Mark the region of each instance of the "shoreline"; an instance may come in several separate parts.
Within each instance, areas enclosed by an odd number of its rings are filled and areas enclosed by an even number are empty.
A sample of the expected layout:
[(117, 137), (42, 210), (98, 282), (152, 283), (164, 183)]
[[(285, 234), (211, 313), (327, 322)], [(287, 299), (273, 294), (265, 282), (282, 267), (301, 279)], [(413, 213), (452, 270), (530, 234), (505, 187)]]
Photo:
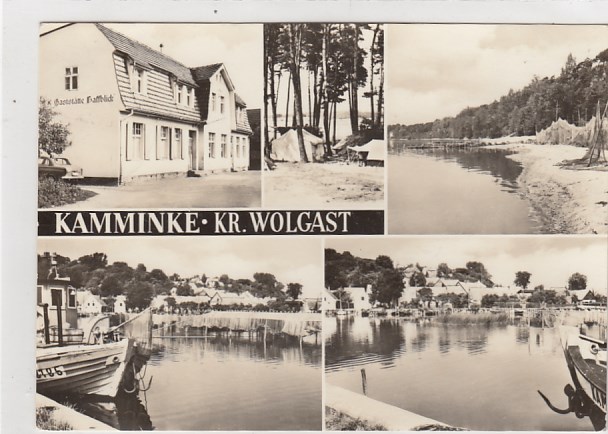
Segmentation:
[(541, 226), (541, 233), (554, 234), (608, 234), (608, 175), (605, 171), (589, 169), (585, 170), (570, 169), (558, 166), (562, 161), (583, 158), (588, 148), (565, 145), (539, 145), (519, 142), (515, 143), (487, 146), (492, 149), (502, 149), (516, 152), (507, 157), (521, 164), (523, 169), (517, 180), (522, 190), (523, 196), (529, 200), (531, 207)]

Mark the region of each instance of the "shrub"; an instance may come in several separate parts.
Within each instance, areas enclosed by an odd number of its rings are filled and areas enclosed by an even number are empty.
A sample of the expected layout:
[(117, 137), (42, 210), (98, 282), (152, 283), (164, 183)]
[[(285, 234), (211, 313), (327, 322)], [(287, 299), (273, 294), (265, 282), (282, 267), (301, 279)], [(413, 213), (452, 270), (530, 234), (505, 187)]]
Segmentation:
[(45, 208), (69, 204), (84, 200), (97, 194), (87, 190), (83, 190), (77, 186), (65, 182), (61, 180), (56, 180), (48, 178), (38, 180), (38, 204), (39, 208)]

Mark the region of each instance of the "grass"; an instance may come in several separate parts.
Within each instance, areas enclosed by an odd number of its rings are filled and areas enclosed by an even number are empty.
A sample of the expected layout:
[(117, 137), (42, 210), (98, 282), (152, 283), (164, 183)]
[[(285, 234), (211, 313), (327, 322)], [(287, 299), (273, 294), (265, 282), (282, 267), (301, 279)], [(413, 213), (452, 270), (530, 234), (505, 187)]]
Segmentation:
[(483, 313), (466, 313), (461, 312), (439, 316), (434, 320), (440, 323), (444, 324), (467, 325), (504, 325), (508, 323), (509, 319), (508, 315), (505, 313), (500, 313), (496, 314), (481, 312)]
[(38, 181), (38, 204), (39, 208), (45, 208), (69, 204), (84, 200), (95, 195), (96, 193), (82, 189), (77, 186), (67, 183), (61, 180), (56, 180), (49, 178), (45, 178)]
[(53, 417), (54, 409), (47, 407), (36, 408), (36, 424), (37, 428), (41, 430), (52, 431), (62, 431), (73, 430), (73, 427), (69, 423), (61, 421), (55, 420)]
[(340, 412), (326, 406), (326, 419), (325, 417), (326, 430), (333, 431), (384, 431), (388, 430), (384, 426), (377, 424), (371, 424), (368, 422), (358, 418), (354, 418), (344, 413)]

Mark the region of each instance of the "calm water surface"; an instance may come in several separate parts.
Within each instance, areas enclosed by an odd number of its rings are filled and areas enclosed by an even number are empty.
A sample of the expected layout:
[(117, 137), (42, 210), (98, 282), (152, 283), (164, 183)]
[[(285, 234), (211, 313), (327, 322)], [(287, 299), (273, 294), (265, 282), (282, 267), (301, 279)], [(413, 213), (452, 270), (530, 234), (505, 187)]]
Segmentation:
[(477, 148), (448, 150), (405, 150), (389, 155), (389, 209), (388, 220), (390, 233), (414, 233), (418, 234), (435, 233), (521, 233), (537, 233), (540, 226), (531, 214), (528, 202), (520, 195), (517, 179), (523, 169), (520, 164), (506, 157), (509, 153), (503, 150)]
[(585, 419), (579, 420), (573, 414), (559, 415), (549, 409), (536, 391), (540, 390), (559, 407), (568, 407), (563, 387), (571, 381), (560, 345), (557, 329), (530, 328), (526, 326), (447, 326), (430, 324), (420, 325), (402, 320), (358, 318), (343, 319), (328, 318), (323, 326), (326, 334), (326, 382), (362, 394), (360, 368), (366, 369), (368, 396), (445, 423), (475, 430), (526, 430), (593, 431), (591, 423)]
[[(147, 377), (153, 376), (152, 387), (144, 394), (140, 394), (140, 407), (146, 407), (148, 416), (154, 429), (159, 430), (320, 430), (322, 426), (321, 388), (322, 380), (320, 345), (304, 344), (301, 349), (297, 340), (273, 339), (264, 344), (263, 340), (255, 337), (250, 338), (246, 335), (229, 337), (221, 335), (204, 338), (176, 338), (154, 339), (156, 348), (147, 367)], [(92, 416), (115, 426), (121, 421), (115, 404), (88, 403), (83, 410)], [(134, 416), (145, 421), (146, 414), (132, 412), (127, 416), (122, 415), (122, 430), (135, 423), (128, 417)], [(138, 403), (130, 403), (121, 405), (130, 411)]]

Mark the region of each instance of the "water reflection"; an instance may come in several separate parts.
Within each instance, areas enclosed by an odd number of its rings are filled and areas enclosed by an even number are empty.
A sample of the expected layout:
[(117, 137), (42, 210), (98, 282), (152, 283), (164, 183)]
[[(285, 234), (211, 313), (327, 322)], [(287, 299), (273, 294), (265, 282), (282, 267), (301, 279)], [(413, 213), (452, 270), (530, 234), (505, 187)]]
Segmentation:
[(398, 187), (389, 189), (389, 209), (388, 220), (390, 233), (411, 233), (415, 234), (440, 233), (532, 233), (540, 231), (540, 226), (518, 184), (517, 180), (522, 171), (520, 163), (506, 157), (511, 153), (501, 149), (469, 148), (446, 150), (441, 149), (427, 150), (397, 150), (389, 157), (389, 185)]
[(559, 334), (555, 328), (537, 328), (517, 323), (499, 326), (419, 324), (407, 320), (354, 318), (339, 320), (328, 317), (327, 322), (335, 321), (335, 332), (326, 337), (326, 382), (362, 394), (362, 379), (360, 370), (363, 366), (366, 372), (368, 396), (446, 423), (475, 430), (528, 430), (583, 431), (593, 429), (588, 421), (580, 420), (573, 416), (558, 416), (550, 410), (536, 392), (538, 388), (549, 396), (563, 396), (562, 388), (570, 379), (560, 344)]
[(113, 402), (91, 401), (80, 405), (85, 413), (114, 427), (125, 430), (138, 429), (206, 431), (215, 430), (320, 430), (322, 426), (321, 390), (322, 380), (322, 346), (287, 337), (240, 334), (220, 334), (205, 336), (193, 336), (191, 330), (188, 337), (177, 336), (154, 339), (154, 348), (147, 366), (147, 378), (153, 377), (151, 388), (136, 400), (117, 400)]

